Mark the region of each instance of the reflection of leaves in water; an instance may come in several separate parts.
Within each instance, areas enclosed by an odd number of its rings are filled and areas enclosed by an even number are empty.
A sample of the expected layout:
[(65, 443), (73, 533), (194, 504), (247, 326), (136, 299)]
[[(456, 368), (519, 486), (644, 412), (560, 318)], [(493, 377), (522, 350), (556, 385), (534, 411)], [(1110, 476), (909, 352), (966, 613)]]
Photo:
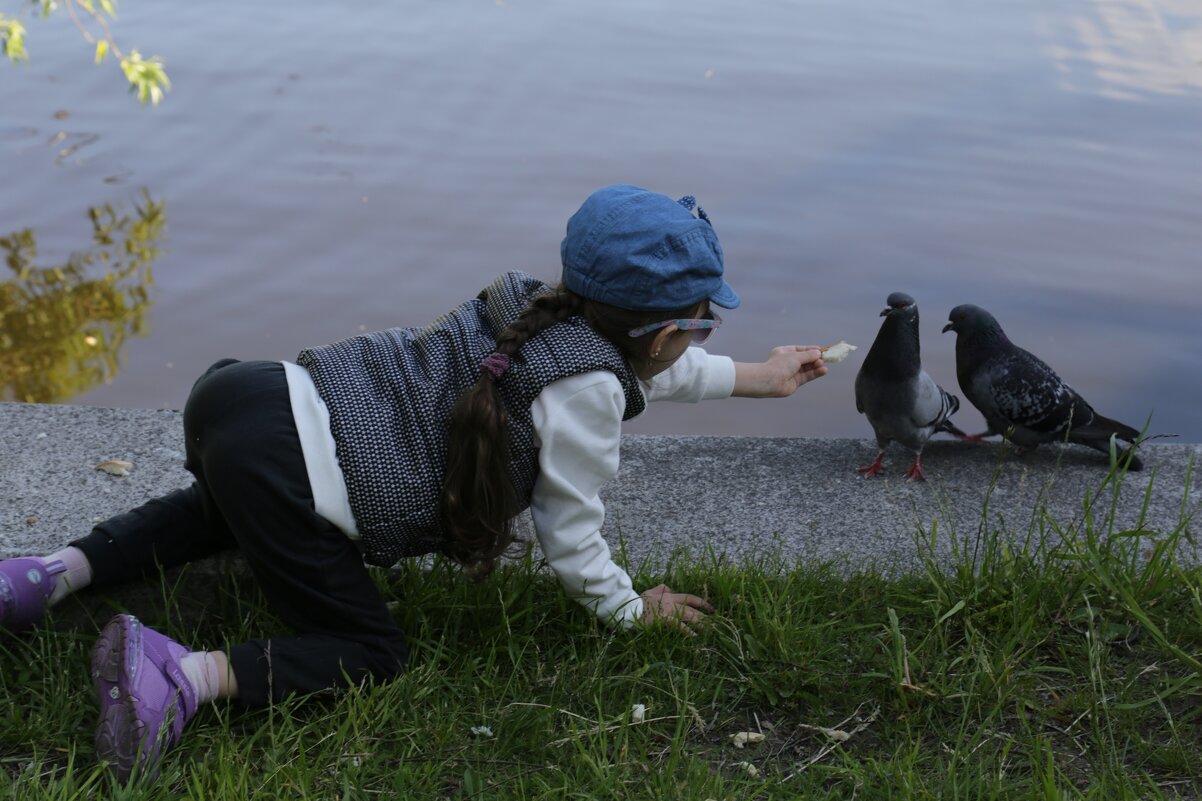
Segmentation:
[[(60, 131), (47, 142), (51, 146), (64, 145), (59, 150), (55, 160), (56, 165), (63, 166), (66, 161), (82, 149), (94, 143), (99, 140), (99, 135), (90, 133), (68, 133), (64, 131)], [(74, 162), (79, 164), (81, 159)]]
[(143, 335), (151, 300), (148, 289), (152, 284), (151, 264), (159, 254), (156, 244), (165, 226), (165, 207), (145, 193), (131, 215), (110, 204), (89, 208), (93, 242), (87, 251), (72, 254), (65, 265), (36, 267), (37, 246), (34, 231), (25, 228), (0, 239), (0, 251), (13, 277), (0, 283), (0, 401), (51, 402), (67, 400), (112, 379), (119, 370), (119, 355), (127, 337)]

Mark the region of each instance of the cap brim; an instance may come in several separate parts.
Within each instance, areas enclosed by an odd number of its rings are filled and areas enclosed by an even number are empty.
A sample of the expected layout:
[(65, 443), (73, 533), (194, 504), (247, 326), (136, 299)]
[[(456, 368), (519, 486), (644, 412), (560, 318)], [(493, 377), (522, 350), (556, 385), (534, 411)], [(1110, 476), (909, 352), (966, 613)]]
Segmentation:
[(721, 285), (718, 290), (708, 298), (711, 302), (725, 309), (736, 309), (740, 304), (740, 298), (726, 282), (722, 281)]

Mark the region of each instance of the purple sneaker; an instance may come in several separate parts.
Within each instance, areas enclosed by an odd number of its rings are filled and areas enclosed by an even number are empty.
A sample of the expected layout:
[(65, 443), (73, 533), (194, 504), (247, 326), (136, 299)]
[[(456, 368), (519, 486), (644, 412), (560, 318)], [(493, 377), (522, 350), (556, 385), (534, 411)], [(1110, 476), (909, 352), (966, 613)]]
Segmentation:
[(66, 571), (66, 566), (60, 561), (47, 562), (35, 557), (23, 557), (0, 561), (0, 627), (14, 633), (25, 630), (42, 618), (47, 607), (47, 603), (55, 587), (55, 576)]
[(178, 660), (189, 652), (188, 648), (143, 625), (133, 615), (114, 616), (103, 629), (94, 647), (91, 672), (100, 707), (100, 718), (94, 739), (98, 758), (105, 760), (120, 781), (127, 782), (132, 775), (157, 776), (160, 757), (180, 740), (183, 728), (196, 712), (198, 703), (195, 691), (179, 666)]

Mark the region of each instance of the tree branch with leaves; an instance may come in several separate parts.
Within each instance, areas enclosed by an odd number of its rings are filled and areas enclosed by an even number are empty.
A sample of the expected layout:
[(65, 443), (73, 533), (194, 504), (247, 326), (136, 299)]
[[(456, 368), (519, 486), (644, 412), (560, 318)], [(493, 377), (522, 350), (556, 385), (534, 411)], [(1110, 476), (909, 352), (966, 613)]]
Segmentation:
[[(28, 0), (23, 16), (34, 14), (46, 17), (63, 7), (86, 42), (94, 46), (96, 64), (103, 64), (111, 54), (119, 65), (132, 93), (136, 94), (140, 102), (157, 105), (171, 86), (160, 56), (145, 58), (135, 49), (125, 52), (119, 47), (113, 35), (110, 22), (116, 18), (115, 0)], [(26, 42), (27, 31), (20, 17), (0, 13), (0, 53), (15, 63), (28, 61)]]

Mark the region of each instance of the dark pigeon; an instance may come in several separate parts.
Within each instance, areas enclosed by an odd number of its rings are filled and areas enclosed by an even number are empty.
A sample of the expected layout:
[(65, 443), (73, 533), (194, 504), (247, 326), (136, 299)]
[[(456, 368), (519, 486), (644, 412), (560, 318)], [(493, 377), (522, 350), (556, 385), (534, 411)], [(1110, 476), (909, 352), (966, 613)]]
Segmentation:
[(879, 452), (873, 464), (857, 470), (869, 477), (882, 472), (884, 452), (889, 443), (895, 441), (914, 451), (914, 462), (905, 474), (908, 480), (925, 480), (920, 460), (924, 445), (935, 432), (942, 431), (961, 437), (966, 436), (948, 420), (959, 409), (959, 399), (940, 388), (921, 367), (918, 310), (913, 298), (897, 291), (887, 298), (888, 307), (880, 315), (886, 318), (856, 377), (855, 388), (857, 410), (866, 415), (875, 432)]
[[(953, 309), (943, 330), (957, 332), (956, 353), (957, 373), (960, 386), (967, 398), (984, 415), (988, 429), (968, 439), (976, 440), (1001, 433), (1021, 449), (1032, 449), (1043, 443), (1058, 441), (1078, 443), (1109, 454), (1111, 436), (1134, 444), (1140, 435), (1136, 429), (1100, 415), (1043, 361), (1010, 341), (994, 317), (987, 310), (966, 303)], [(1128, 469), (1140, 470), (1143, 464), (1132, 453)]]

